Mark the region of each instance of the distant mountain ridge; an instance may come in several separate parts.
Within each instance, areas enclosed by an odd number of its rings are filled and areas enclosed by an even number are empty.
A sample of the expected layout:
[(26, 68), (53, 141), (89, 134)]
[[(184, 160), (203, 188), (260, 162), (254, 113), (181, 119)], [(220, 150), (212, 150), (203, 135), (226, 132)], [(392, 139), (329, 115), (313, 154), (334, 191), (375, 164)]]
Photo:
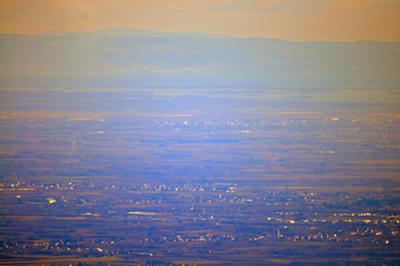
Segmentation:
[(258, 86), (263, 87), (376, 87), (396, 88), (400, 86), (400, 42), (357, 41), (353, 42), (288, 41), (275, 39), (251, 38), (237, 38), (226, 36), (218, 36), (200, 33), (165, 33), (137, 30), (116, 29), (95, 31), (50, 33), (35, 35), (0, 34), (0, 87), (11, 86), (122, 86), (126, 87), (145, 86), (179, 86), (211, 87), (215, 86), (234, 87)]

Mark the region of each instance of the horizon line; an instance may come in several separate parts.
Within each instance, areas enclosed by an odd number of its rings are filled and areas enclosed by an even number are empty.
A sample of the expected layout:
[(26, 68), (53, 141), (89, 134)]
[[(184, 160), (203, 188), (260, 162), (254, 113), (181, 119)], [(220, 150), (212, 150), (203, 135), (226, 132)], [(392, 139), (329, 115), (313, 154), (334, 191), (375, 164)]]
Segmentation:
[(270, 40), (293, 42), (322, 42), (341, 43), (364, 42), (388, 42), (393, 43), (400, 42), (400, 40), (382, 39), (358, 39), (346, 40), (312, 39), (288, 39), (275, 37), (261, 36), (239, 36), (224, 34), (213, 33), (198, 31), (160, 31), (148, 29), (138, 28), (123, 28), (117, 27), (115, 28), (87, 29), (79, 30), (54, 30), (36, 33), (18, 32), (0, 32), (0, 35), (10, 35), (29, 36), (33, 37), (57, 35), (57, 34), (62, 35), (74, 34), (83, 33), (90, 33), (103, 32), (107, 31), (111, 33), (114, 31), (127, 31), (136, 32), (138, 36), (149, 34), (171, 35), (176, 34), (181, 34), (183, 38), (185, 34), (186, 35), (198, 35), (196, 36), (188, 36), (186, 37), (209, 38), (236, 39), (253, 40), (251, 39)]

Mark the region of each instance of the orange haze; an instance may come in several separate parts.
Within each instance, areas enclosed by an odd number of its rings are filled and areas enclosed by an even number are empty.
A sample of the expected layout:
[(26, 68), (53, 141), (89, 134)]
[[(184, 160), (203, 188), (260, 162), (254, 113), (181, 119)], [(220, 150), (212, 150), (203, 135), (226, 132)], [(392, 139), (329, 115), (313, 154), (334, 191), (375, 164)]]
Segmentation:
[(267, 37), (294, 40), (400, 40), (400, 1), (396, 0), (212, 0), (85, 0), (70, 0), (66, 1), (56, 0), (0, 0), (0, 33), (14, 33), (35, 34), (53, 31), (69, 31), (92, 30), (114, 28), (128, 28), (175, 32), (200, 32), (248, 37)]

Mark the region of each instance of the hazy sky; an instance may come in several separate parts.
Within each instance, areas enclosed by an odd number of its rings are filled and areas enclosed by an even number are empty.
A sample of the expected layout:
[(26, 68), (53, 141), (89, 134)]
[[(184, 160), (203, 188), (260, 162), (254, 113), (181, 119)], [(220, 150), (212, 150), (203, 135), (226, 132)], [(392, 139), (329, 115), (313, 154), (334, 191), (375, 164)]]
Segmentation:
[(37, 0), (0, 0), (0, 32), (36, 34), (51, 31), (69, 31), (90, 30), (114, 28), (128, 28), (161, 31), (172, 31), (201, 32), (239, 36), (280, 38), (294, 40), (400, 40), (400, 0), (164, 0)]

